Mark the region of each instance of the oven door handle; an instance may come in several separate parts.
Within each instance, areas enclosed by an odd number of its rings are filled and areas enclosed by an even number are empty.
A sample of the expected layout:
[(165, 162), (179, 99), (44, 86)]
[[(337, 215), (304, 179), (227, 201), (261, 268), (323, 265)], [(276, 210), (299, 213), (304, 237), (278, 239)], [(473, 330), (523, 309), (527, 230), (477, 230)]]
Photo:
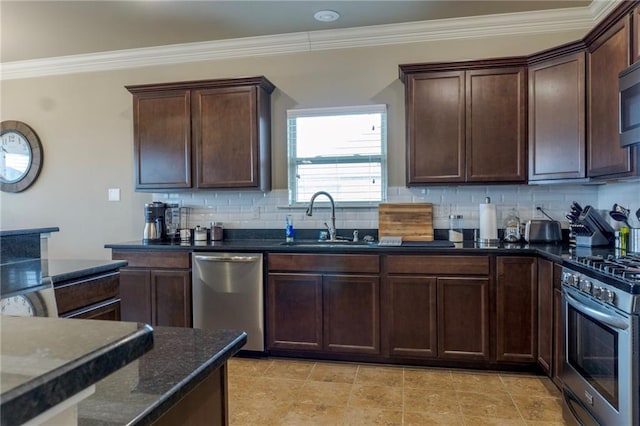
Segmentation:
[(610, 315), (602, 312), (579, 301), (569, 294), (565, 293), (566, 298), (567, 302), (577, 310), (582, 313), (590, 316), (610, 326), (620, 330), (625, 330), (629, 328), (629, 324), (628, 322), (613, 315)]

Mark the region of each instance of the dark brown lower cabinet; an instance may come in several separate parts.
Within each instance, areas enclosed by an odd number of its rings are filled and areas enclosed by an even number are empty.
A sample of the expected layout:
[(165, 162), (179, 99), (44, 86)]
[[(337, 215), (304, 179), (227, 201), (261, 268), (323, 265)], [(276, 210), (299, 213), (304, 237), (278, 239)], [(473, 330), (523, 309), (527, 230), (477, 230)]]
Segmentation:
[(436, 307), (437, 277), (389, 277), (384, 287), (384, 294), (383, 299), (388, 308), (388, 314), (383, 325), (386, 330), (385, 334), (388, 340), (390, 356), (395, 357), (424, 358), (437, 358), (437, 311)]
[(490, 360), (489, 330), (489, 280), (485, 278), (451, 277), (438, 278), (438, 355), (442, 359)]
[(328, 354), (380, 354), (380, 296), (379, 259), (378, 255), (268, 254), (269, 271), (267, 285), (267, 337), (268, 349), (275, 351), (311, 351)]
[(323, 345), (322, 338), (322, 274), (273, 273), (268, 275), (267, 296), (267, 332), (268, 346), (272, 349), (321, 350)]
[(551, 378), (558, 388), (562, 390), (562, 379), (561, 379), (565, 353), (565, 337), (562, 299), (561, 282), (562, 264), (554, 264), (554, 280), (553, 297), (554, 301), (553, 318), (553, 361)]
[(100, 275), (87, 277), (55, 285), (54, 290), (59, 317), (68, 318), (74, 318), (108, 320), (120, 321), (120, 298), (119, 294), (120, 278), (120, 273), (116, 271)]
[(390, 255), (385, 258), (384, 270), (387, 274), (382, 289), (382, 330), (386, 352), (390, 358), (405, 359), (444, 359), (474, 361), (490, 360), (490, 303), (489, 256), (426, 256)]
[(114, 250), (112, 258), (129, 261), (128, 267), (121, 269), (121, 280), (120, 291), (122, 320), (141, 322), (156, 326), (192, 327), (191, 277), (190, 262), (190, 252), (173, 253)]
[(497, 277), (496, 286), (496, 306), (497, 346), (496, 358), (498, 362), (536, 363), (538, 358), (537, 353), (537, 326), (538, 318), (537, 311), (538, 303), (536, 257), (498, 256), (496, 260)]
[(553, 262), (545, 259), (538, 259), (538, 265), (537, 269), (538, 279), (538, 363), (547, 375), (551, 376), (553, 365), (553, 332), (554, 306), (553, 283)]

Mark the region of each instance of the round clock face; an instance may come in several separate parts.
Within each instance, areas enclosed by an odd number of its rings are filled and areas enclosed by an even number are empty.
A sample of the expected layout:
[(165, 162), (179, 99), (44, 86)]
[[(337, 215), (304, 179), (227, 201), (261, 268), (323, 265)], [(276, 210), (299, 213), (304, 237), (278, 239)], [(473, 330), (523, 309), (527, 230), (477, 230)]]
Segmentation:
[(43, 162), (43, 153), (42, 146), (38, 137), (32, 128), (25, 123), (18, 121), (2, 121), (0, 124), (0, 190), (7, 192), (20, 192), (26, 189), (35, 182), (40, 172)]
[(7, 183), (14, 183), (20, 181), (28, 172), (31, 161), (32, 152), (29, 143), (24, 135), (16, 131), (8, 131), (2, 134), (1, 139), (0, 170), (0, 179)]
[(35, 316), (35, 308), (33, 302), (29, 298), (24, 295), (18, 295), (3, 299), (0, 302), (0, 311), (2, 315), (21, 316)]

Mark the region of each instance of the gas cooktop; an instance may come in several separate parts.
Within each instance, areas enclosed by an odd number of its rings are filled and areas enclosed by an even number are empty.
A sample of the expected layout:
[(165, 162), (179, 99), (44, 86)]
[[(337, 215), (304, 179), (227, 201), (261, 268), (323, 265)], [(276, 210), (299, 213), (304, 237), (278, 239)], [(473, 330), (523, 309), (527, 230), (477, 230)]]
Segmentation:
[(640, 253), (619, 256), (609, 255), (604, 256), (600, 255), (578, 256), (571, 257), (569, 261), (572, 265), (576, 265), (580, 271), (593, 277), (607, 282), (624, 291), (635, 294), (640, 294)]

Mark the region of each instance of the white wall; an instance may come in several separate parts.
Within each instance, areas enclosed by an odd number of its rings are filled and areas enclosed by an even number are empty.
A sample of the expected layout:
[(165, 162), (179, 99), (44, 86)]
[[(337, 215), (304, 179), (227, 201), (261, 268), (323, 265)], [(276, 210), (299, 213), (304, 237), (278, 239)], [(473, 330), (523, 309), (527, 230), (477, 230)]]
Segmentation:
[[(583, 37), (583, 33), (575, 31), (555, 34), (497, 37), (335, 50), (204, 62), (3, 81), (1, 87), (0, 111), (2, 120), (21, 120), (32, 126), (41, 138), (44, 150), (44, 167), (38, 180), (30, 189), (18, 194), (0, 193), (1, 229), (47, 226), (58, 226), (62, 229), (49, 240), (49, 251), (51, 258), (110, 258), (110, 251), (103, 248), (105, 243), (140, 240), (143, 226), (143, 204), (153, 198), (151, 194), (137, 193), (133, 188), (132, 101), (124, 85), (259, 75), (266, 75), (277, 87), (272, 97), (272, 173), (274, 190), (270, 194), (209, 192), (185, 195), (188, 202), (216, 210), (216, 215), (238, 203), (270, 207), (260, 211), (258, 219), (248, 218), (229, 213), (221, 219), (229, 227), (280, 227), (284, 212), (276, 209), (286, 191), (286, 109), (294, 108), (382, 103), (388, 104), (388, 139), (390, 200), (424, 200), (437, 204), (436, 226), (443, 226), (441, 219), (451, 203), (470, 220), (469, 227), (474, 226), (475, 207), (489, 193), (497, 204), (517, 204), (525, 220), (538, 201), (559, 215), (575, 196), (585, 203), (595, 203), (608, 193), (608, 189), (589, 187), (538, 187), (516, 186), (484, 187), (430, 187), (423, 195), (421, 190), (404, 188), (405, 164), (404, 105), (403, 85), (398, 79), (398, 64), (437, 61), (449, 61), (529, 54)], [(348, 210), (338, 213), (357, 227), (375, 227), (375, 211)], [(107, 188), (121, 188), (122, 201), (107, 202)]]

